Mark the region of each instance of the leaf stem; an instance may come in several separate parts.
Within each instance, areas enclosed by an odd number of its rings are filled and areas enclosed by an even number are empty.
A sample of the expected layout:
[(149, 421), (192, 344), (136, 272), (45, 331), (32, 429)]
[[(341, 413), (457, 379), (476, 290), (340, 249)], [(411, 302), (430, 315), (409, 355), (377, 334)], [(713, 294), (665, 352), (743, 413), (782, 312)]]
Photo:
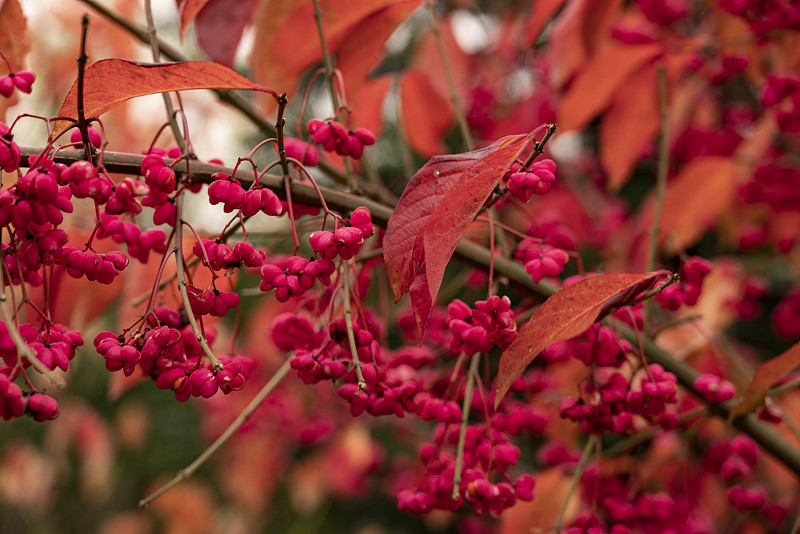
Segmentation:
[[(318, 0), (313, 0), (314, 10), (314, 14), (318, 35), (320, 40), (321, 48), (324, 64), (325, 76), (328, 86), (332, 104), (334, 109), (334, 113), (337, 113), (340, 108), (340, 101), (335, 87), (333, 61), (328, 49), (323, 26), (322, 13)], [(343, 157), (344, 161), (348, 188), (351, 192), (356, 190), (352, 167), (349, 157)]]
[(427, 6), (431, 18), (432, 28), (438, 51), (443, 67), (443, 71), (447, 82), (450, 99), (453, 106), (463, 143), (468, 151), (473, 148), (473, 140), (461, 104), (444, 41), (438, 19), (436, 15), (434, 3), (430, 2)]
[(452, 499), (457, 500), (460, 495), (460, 486), (463, 467), (464, 449), (472, 399), (474, 391), (474, 379), (480, 358), (480, 354), (474, 354), (472, 358), (468, 372), (464, 398), (462, 404), (462, 416), (459, 435), (453, 485)]
[(89, 18), (88, 14), (84, 14), (82, 18), (81, 29), (80, 53), (77, 61), (78, 65), (77, 92), (77, 104), (76, 108), (78, 117), (78, 126), (86, 155), (87, 160), (94, 166), (93, 153), (93, 148), (90, 139), (85, 115), (84, 102), (84, 81), (86, 64), (88, 60), (86, 52), (86, 47), (89, 24)]
[[(151, 8), (151, 0), (145, 0), (144, 5), (147, 24), (147, 30), (154, 63), (160, 63), (160, 49), (154, 21)], [(186, 147), (175, 117), (175, 113), (169, 93), (164, 92), (162, 96), (164, 103), (170, 128), (177, 144), (180, 149), (182, 154), (185, 154)]]
[(561, 530), (565, 514), (572, 496), (577, 488), (577, 485), (588, 463), (589, 458), (597, 443), (597, 437), (593, 435), (587, 440), (577, 467), (572, 479), (568, 492), (553, 528), (554, 534), (559, 534)]
[(199, 343), (204, 353), (209, 359), (213, 365), (216, 371), (221, 370), (223, 365), (213, 353), (210, 348), (204, 334), (198, 325), (188, 297), (187, 286), (184, 263), (182, 229), (183, 221), (182, 217), (183, 209), (183, 193), (179, 193), (176, 200), (175, 239), (174, 251), (176, 266), (176, 276), (181, 297), (187, 318), (191, 326), (196, 339)]
[(352, 315), (350, 302), (349, 267), (349, 261), (343, 261), (341, 269), (343, 285), (343, 302), (345, 325), (352, 359), (358, 381), (358, 386), (359, 390), (367, 390), (367, 385), (362, 372), (362, 365), (359, 358), (353, 328)]
[(145, 508), (156, 499), (184, 480), (188, 478), (227, 442), (246, 421), (251, 417), (254, 412), (286, 375), (290, 369), (289, 361), (287, 360), (261, 389), (253, 399), (229, 426), (201, 455), (185, 468), (178, 472), (176, 476), (156, 491), (139, 501), (139, 508)]

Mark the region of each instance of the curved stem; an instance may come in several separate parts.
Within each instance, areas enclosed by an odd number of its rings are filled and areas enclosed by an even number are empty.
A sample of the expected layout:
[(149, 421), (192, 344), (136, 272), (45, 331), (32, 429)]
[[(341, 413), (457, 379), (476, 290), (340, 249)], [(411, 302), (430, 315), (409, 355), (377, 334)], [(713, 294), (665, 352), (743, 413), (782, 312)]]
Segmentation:
[(204, 335), (197, 323), (188, 298), (187, 286), (184, 263), (182, 230), (183, 196), (182, 193), (177, 196), (176, 203), (175, 238), (175, 245), (174, 249), (176, 265), (176, 276), (183, 305), (186, 311), (186, 315), (194, 333), (196, 339), (199, 343), (204, 353), (209, 359), (213, 365), (216, 371), (221, 370), (224, 366), (212, 352)]
[(587, 441), (575, 472), (572, 479), (568, 492), (553, 528), (553, 533), (560, 534), (564, 518), (568, 505), (580, 479), (585, 469), (592, 451), (596, 447), (597, 440), (597, 436), (591, 436)]
[(349, 277), (349, 261), (342, 261), (342, 268), (343, 292), (343, 300), (344, 316), (349, 346), (353, 363), (358, 381), (359, 390), (367, 390), (367, 385), (362, 372), (362, 365), (358, 355), (356, 342), (354, 337), (352, 315), (350, 301), (351, 296), (350, 292)]
[(474, 376), (477, 372), (477, 367), (480, 360), (480, 354), (473, 355), (467, 375), (466, 389), (462, 405), (462, 417), (458, 442), (457, 447), (457, 453), (453, 484), (453, 489), (452, 496), (453, 500), (457, 500), (460, 495), (460, 485), (463, 466), (464, 449), (472, 399), (474, 390), (475, 380)]
[(229, 426), (201, 455), (185, 468), (178, 472), (176, 476), (156, 491), (139, 501), (139, 508), (146, 508), (152, 502), (182, 481), (188, 478), (228, 441), (243, 424), (251, 417), (254, 412), (286, 375), (290, 369), (289, 361), (286, 361), (262, 388), (253, 399)]

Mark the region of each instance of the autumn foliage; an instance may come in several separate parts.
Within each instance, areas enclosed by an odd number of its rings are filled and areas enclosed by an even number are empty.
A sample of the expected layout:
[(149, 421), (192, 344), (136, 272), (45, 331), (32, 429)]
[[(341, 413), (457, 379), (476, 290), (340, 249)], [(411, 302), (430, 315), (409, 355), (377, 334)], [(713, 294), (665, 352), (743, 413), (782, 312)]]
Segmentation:
[[(800, 238), (800, 6), (781, 0), (539, 0), (489, 3), (406, 0), (179, 0), (154, 14), (149, 3), (64, 1), (50, 13), (30, 13), (20, 0), (0, 0), (0, 230), (2, 237), (0, 332), (0, 531), (209, 532), (706, 533), (800, 532), (799, 492)], [(52, 30), (71, 44), (55, 50), (44, 36)]]

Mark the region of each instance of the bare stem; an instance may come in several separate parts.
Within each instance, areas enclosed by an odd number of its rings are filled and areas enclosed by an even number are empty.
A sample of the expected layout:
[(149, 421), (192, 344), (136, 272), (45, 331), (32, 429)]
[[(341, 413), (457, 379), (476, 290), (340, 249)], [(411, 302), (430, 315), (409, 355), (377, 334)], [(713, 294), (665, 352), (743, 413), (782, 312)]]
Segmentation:
[(475, 383), (474, 379), (480, 359), (480, 354), (474, 354), (472, 358), (469, 369), (467, 373), (467, 378), (465, 394), (462, 405), (462, 417), (458, 442), (456, 461), (453, 484), (452, 500), (458, 500), (460, 493), (460, 489), (461, 477), (463, 469), (463, 462), (466, 433), (468, 425), (471, 405)]
[(184, 265), (183, 242), (182, 233), (183, 193), (179, 193), (176, 202), (175, 239), (175, 246), (174, 250), (176, 265), (176, 276), (183, 304), (186, 311), (187, 318), (191, 326), (196, 339), (199, 343), (204, 353), (209, 359), (213, 365), (216, 371), (221, 370), (223, 365), (213, 353), (210, 348), (207, 341), (194, 316), (188, 296)]
[(668, 118), (669, 112), (667, 95), (665, 69), (660, 63), (657, 67), (661, 123), (660, 142), (659, 149), (657, 179), (655, 195), (655, 203), (652, 224), (649, 237), (649, 244), (646, 267), (647, 272), (652, 271), (655, 267), (660, 229), (660, 225), (665, 193), (668, 170)]
[[(144, 5), (147, 24), (147, 30), (154, 63), (160, 63), (160, 48), (151, 8), (151, 0), (145, 0)], [(164, 103), (170, 128), (177, 144), (183, 155), (185, 152), (185, 144), (175, 117), (175, 113), (169, 93), (162, 93)]]
[(93, 148), (90, 139), (85, 115), (84, 102), (84, 76), (86, 64), (88, 60), (86, 52), (86, 46), (89, 24), (89, 18), (88, 14), (84, 14), (82, 18), (82, 28), (80, 50), (78, 61), (77, 96), (77, 104), (76, 109), (78, 117), (78, 125), (85, 151), (87, 160), (94, 165), (93, 154)]
[(146, 508), (152, 502), (182, 481), (188, 478), (227, 442), (246, 421), (251, 417), (254, 412), (286, 375), (290, 369), (289, 361), (287, 360), (231, 424), (201, 455), (185, 468), (178, 472), (176, 476), (156, 491), (139, 501), (139, 508)]
[(348, 340), (351, 354), (358, 381), (359, 390), (366, 390), (367, 386), (366, 382), (363, 376), (361, 364), (357, 351), (357, 347), (353, 330), (352, 314), (351, 310), (350, 299), (351, 298), (349, 280), (349, 261), (343, 261), (342, 266), (343, 294), (343, 300), (344, 316)]
[(455, 84), (450, 62), (447, 53), (433, 2), (428, 4), (428, 8), (432, 23), (432, 28), (440, 58), (442, 62), (444, 74), (448, 84), (449, 95), (452, 103), (462, 139), (462, 140), (468, 151), (473, 148), (473, 142), (466, 119), (461, 104)]
[[(334, 112), (338, 111), (340, 107), (340, 103), (334, 80), (334, 74), (333, 61), (328, 49), (323, 26), (322, 13), (318, 0), (313, 0), (315, 21), (321, 45), (321, 49), (324, 63), (325, 77), (328, 85)], [(346, 170), (347, 184), (350, 191), (356, 191), (352, 167), (349, 157), (343, 157)]]
[(596, 436), (591, 436), (587, 441), (575, 472), (572, 479), (568, 492), (553, 528), (553, 532), (556, 534), (560, 533), (566, 511), (580, 479), (587, 465), (592, 451), (596, 447), (597, 440)]

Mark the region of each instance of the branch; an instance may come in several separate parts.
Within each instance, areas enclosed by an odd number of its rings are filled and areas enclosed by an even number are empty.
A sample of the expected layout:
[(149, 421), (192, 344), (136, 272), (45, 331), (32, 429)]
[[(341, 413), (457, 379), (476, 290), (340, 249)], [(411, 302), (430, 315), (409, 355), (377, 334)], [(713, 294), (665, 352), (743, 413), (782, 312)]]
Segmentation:
[[(800, 479), (800, 451), (791, 445), (769, 426), (751, 415), (733, 419), (732, 424), (750, 437), (795, 473)], [(331, 189), (319, 187), (329, 208), (343, 212), (351, 211), (360, 206), (366, 206), (371, 212), (373, 221), (379, 225), (385, 227), (393, 211), (391, 207), (363, 197)], [(506, 278), (514, 288), (546, 298), (554, 294), (559, 288), (554, 284), (543, 282), (536, 284), (520, 263), (503, 257), (494, 257), (494, 267), (497, 274)], [(698, 375), (696, 371), (662, 349), (653, 340), (641, 335), (641, 343), (649, 361), (660, 364), (665, 370), (675, 374), (679, 383), (689, 391), (694, 393), (693, 385)], [(463, 239), (456, 248), (455, 257), (475, 267), (488, 271), (491, 259), (489, 250), (485, 247)], [(105, 152), (103, 162), (109, 172), (139, 175), (143, 156), (123, 153)], [(321, 206), (320, 198), (312, 185), (292, 181), (291, 193), (294, 200), (310, 205)], [(192, 164), (192, 180), (207, 183), (212, 181), (211, 175), (216, 172), (233, 173), (232, 169), (216, 165), (196, 162)], [(285, 198), (281, 176), (265, 175), (261, 177), (261, 185), (271, 188), (281, 198)], [(55, 160), (68, 165), (75, 161), (85, 159), (85, 154), (78, 150), (63, 150), (56, 153)], [(709, 412), (727, 421), (731, 407), (731, 403), (709, 404)], [(617, 329), (624, 338), (635, 344), (637, 340), (635, 332), (624, 324), (618, 324)], [(27, 156), (39, 154), (41, 150), (27, 147), (20, 147), (23, 162), (27, 163)], [(243, 182), (254, 179), (252, 173), (241, 171), (236, 174)]]

